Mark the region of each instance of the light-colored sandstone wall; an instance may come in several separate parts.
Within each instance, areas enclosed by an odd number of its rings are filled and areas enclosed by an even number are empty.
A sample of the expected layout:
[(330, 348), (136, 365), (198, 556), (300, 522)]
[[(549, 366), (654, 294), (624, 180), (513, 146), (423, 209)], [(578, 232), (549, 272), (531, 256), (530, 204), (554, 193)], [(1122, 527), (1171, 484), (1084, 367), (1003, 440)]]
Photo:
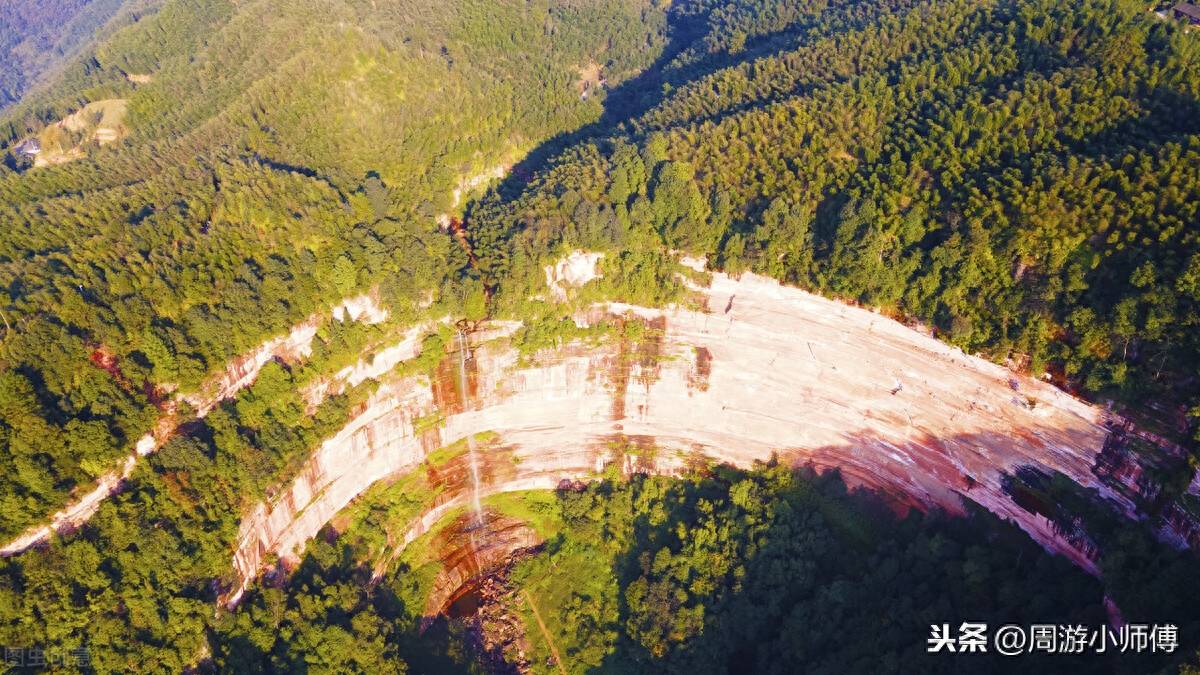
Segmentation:
[[(499, 341), (474, 345), (477, 392), (471, 409), (451, 411), (441, 429), (416, 438), (412, 421), (437, 409), (427, 380), (411, 378), (382, 387), (361, 415), (320, 447), (300, 476), (275, 501), (260, 505), (244, 519), (234, 563), (245, 584), (254, 578), (271, 553), (291, 560), (329, 519), (376, 480), (417, 468), (429, 451), (471, 435), (491, 430), (514, 456), (512, 470), (490, 472), (481, 489), (487, 493), (557, 485), (560, 480), (592, 476), (611, 459), (607, 443), (618, 436), (660, 448), (654, 456), (637, 460), (645, 471), (675, 472), (699, 458), (745, 466), (777, 455), (788, 462), (840, 468), (849, 480), (904, 496), (912, 503), (960, 511), (963, 496), (1018, 524), (1043, 545), (1094, 571), (1092, 560), (1056, 533), (1050, 522), (1015, 505), (1002, 488), (1003, 475), (1025, 465), (1062, 473), (1132, 514), (1135, 505), (1100, 482), (1090, 470), (1107, 434), (1103, 412), (1040, 381), (1017, 375), (872, 312), (834, 302), (748, 274), (737, 280), (718, 273), (706, 290), (708, 312), (608, 306), (607, 313), (632, 313), (666, 324), (659, 357), (645, 367), (636, 363), (625, 371), (618, 342), (585, 349), (578, 345), (540, 356), (535, 365), (519, 367), (516, 353)], [(451, 506), (445, 504), (412, 527), (415, 538)]]
[[(321, 314), (314, 314), (282, 335), (267, 340), (253, 351), (234, 360), (204, 383), (198, 391), (178, 396), (178, 400), (193, 406), (197, 418), (203, 418), (224, 400), (234, 397), (240, 391), (253, 383), (265, 365), (275, 359), (298, 361), (310, 355), (316, 331), (324, 319)], [(7, 556), (18, 554), (49, 539), (51, 534), (79, 527), (93, 516), (105, 499), (115, 492), (132, 473), (139, 458), (156, 452), (173, 434), (178, 423), (173, 402), (164, 411), (154, 429), (136, 441), (133, 451), (119, 467), (102, 475), (93, 489), (55, 513), (46, 524), (33, 527), (0, 548), (0, 555)], [(386, 320), (388, 312), (379, 305), (371, 293), (342, 301), (332, 309), (332, 316), (339, 321), (350, 320), (371, 324)], [(396, 347), (401, 354), (387, 354), (384, 358), (391, 363), (387, 368), (391, 368), (410, 352), (403, 341)], [(345, 379), (353, 382), (360, 373), (354, 371), (345, 373)], [(369, 372), (374, 364), (370, 364), (364, 368)]]

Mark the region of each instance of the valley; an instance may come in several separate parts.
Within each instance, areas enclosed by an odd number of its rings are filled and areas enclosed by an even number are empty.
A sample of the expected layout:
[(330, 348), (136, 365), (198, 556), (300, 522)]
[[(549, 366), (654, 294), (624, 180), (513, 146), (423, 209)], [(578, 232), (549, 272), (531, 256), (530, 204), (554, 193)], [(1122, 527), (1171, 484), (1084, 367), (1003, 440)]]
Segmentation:
[[(1117, 0), (528, 0), (72, 0), (50, 9), (17, 0), (0, 28), (0, 182), (0, 637), (8, 660), (88, 656), (64, 672), (605, 674), (612, 673), (1195, 673), (1200, 666), (1200, 64), (1188, 8)], [(964, 625), (1152, 634), (1140, 649), (1030, 649), (1017, 658), (966, 649)], [(938, 649), (937, 634), (959, 630), (959, 649)]]
[[(1160, 486), (1137, 483), (1138, 455), (1130, 452), (1119, 459), (1135, 468), (1115, 476), (1099, 476), (1100, 454), (1126, 422), (1041, 381), (1021, 376), (870, 311), (835, 303), (748, 273), (737, 279), (717, 273), (709, 287), (696, 287), (698, 309), (652, 309), (612, 303), (581, 311), (576, 322), (644, 322), (644, 343), (633, 345), (619, 336), (596, 346), (574, 343), (536, 353), (526, 365), (505, 339), (518, 325), (483, 326), (469, 337), (470, 403), (463, 400), (460, 386), (417, 378), (387, 379), (346, 427), (321, 445), (291, 485), (242, 521), (234, 564), (245, 585), (253, 580), (268, 559), (297, 565), (307, 541), (374, 482), (420, 470), (435, 450), (486, 433), (491, 440), (480, 449), (484, 478), (476, 489), (466, 478), (444, 486), (435, 508), (416, 520), (427, 523), (469, 503), (475, 489), (485, 494), (540, 489), (601, 477), (611, 465), (622, 475), (643, 472), (677, 476), (690, 468), (719, 462), (747, 468), (774, 458), (789, 465), (838, 470), (851, 484), (870, 487), (896, 500), (897, 505), (962, 513), (964, 502), (973, 502), (1016, 524), (1046, 548), (1095, 574), (1098, 551), (1085, 532), (1072, 531), (1070, 520), (1020, 504), (1009, 481), (1026, 471), (1068, 478), (1127, 518), (1145, 517), (1144, 493), (1156, 494)], [(1183, 458), (1183, 451), (1161, 438), (1157, 450)], [(615, 440), (641, 450), (612, 454)], [(450, 362), (464, 356), (451, 342)], [(395, 544), (401, 548), (416, 537), (411, 533)], [(453, 379), (453, 368), (436, 372)]]

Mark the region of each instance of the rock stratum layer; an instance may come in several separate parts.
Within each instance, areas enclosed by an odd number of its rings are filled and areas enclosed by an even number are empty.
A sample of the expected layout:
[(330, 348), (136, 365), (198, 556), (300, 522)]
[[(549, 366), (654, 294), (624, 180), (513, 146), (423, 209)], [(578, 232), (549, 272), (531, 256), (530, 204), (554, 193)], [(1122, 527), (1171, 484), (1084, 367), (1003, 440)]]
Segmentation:
[[(45, 542), (54, 534), (74, 530), (91, 518), (105, 500), (120, 488), (123, 482), (131, 476), (140, 458), (154, 453), (174, 434), (180, 421), (176, 414), (177, 404), (181, 401), (193, 407), (196, 419), (202, 419), (223, 401), (232, 398), (255, 381), (264, 366), (274, 360), (294, 362), (307, 358), (311, 353), (312, 342), (325, 318), (321, 313), (316, 313), (284, 334), (267, 340), (252, 352), (233, 360), (221, 371), (213, 375), (195, 392), (179, 395), (162, 406), (163, 410), (153, 429), (138, 439), (132, 450), (119, 467), (101, 475), (94, 487), (52, 515), (48, 523), (30, 528), (19, 536), (0, 547), (0, 556), (16, 555)], [(373, 295), (367, 294), (346, 299), (332, 308), (332, 318), (338, 321), (357, 321), (367, 324), (379, 323), (388, 319), (388, 313), (378, 303)], [(349, 369), (340, 375), (353, 384), (360, 371)], [(370, 374), (369, 365), (359, 368)]]
[[(495, 432), (499, 440), (479, 450), (484, 468), (478, 490), (488, 493), (559, 486), (562, 481), (593, 477), (611, 461), (621, 461), (626, 471), (679, 472), (696, 463), (723, 462), (743, 467), (768, 458), (840, 470), (849, 482), (879, 489), (913, 506), (963, 512), (964, 498), (1016, 523), (1045, 547), (1095, 573), (1095, 547), (1086, 536), (1014, 500), (1011, 481), (1017, 473), (1062, 474), (1130, 517), (1138, 517), (1139, 475), (1134, 458), (1117, 459), (1117, 471), (1096, 471), (1102, 451), (1114, 454), (1112, 437), (1124, 423), (1042, 381), (1024, 377), (873, 312), (828, 300), (748, 273), (737, 279), (717, 273), (701, 294), (707, 309), (653, 309), (611, 304), (576, 317), (580, 324), (619, 316), (644, 322), (649, 329), (637, 345), (616, 337), (597, 345), (571, 344), (523, 363), (503, 336), (513, 325), (472, 335), (468, 407), (445, 377), (412, 377), (385, 383), (347, 426), (318, 449), (295, 480), (244, 518), (233, 562), (242, 583), (226, 598), (234, 602), (272, 556), (294, 561), (321, 527), (373, 482), (417, 469), (431, 451), (480, 432)], [(463, 497), (468, 486), (413, 524), (416, 536)], [(417, 422), (433, 414), (445, 416), (440, 426)], [(646, 449), (639, 453), (613, 451), (632, 446)]]

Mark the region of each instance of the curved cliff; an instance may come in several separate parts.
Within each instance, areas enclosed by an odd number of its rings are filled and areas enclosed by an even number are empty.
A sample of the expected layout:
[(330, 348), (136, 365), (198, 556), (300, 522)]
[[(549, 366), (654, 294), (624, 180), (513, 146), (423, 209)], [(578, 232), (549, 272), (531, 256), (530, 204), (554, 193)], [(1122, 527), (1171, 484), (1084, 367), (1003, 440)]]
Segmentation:
[[(31, 528), (0, 548), (0, 556), (15, 555), (44, 542), (54, 533), (62, 533), (79, 527), (98, 510), (103, 501), (119, 489), (122, 483), (132, 475), (139, 458), (155, 453), (174, 433), (180, 422), (176, 414), (177, 402), (182, 401), (194, 407), (196, 418), (203, 418), (223, 401), (233, 397), (244, 388), (252, 385), (265, 365), (274, 359), (294, 362), (302, 360), (311, 354), (312, 342), (325, 318), (317, 312), (284, 334), (269, 339), (253, 351), (236, 358), (211, 377), (195, 392), (179, 395), (163, 407), (162, 414), (151, 431), (142, 436), (120, 466), (100, 476), (94, 488), (51, 516), (48, 523)], [(385, 321), (388, 317), (388, 311), (381, 307), (373, 295), (365, 294), (344, 300), (332, 308), (331, 315), (336, 321), (357, 321), (368, 325)], [(356, 371), (349, 369), (346, 376), (352, 381)], [(317, 396), (326, 394), (323, 388)], [(397, 361), (391, 361), (390, 369)]]
[[(624, 315), (646, 323), (646, 338), (636, 346), (615, 338), (597, 345), (572, 344), (523, 364), (501, 335), (514, 327), (472, 336), (470, 407), (438, 378), (411, 377), (384, 384), (353, 421), (316, 451), (297, 478), (272, 501), (258, 505), (242, 522), (234, 564), (242, 583), (229, 598), (233, 601), (273, 555), (293, 560), (326, 522), (375, 481), (418, 468), (430, 451), (474, 434), (494, 431), (509, 457), (501, 462), (481, 447), (485, 469), (479, 490), (486, 493), (557, 486), (562, 480), (592, 477), (612, 461), (625, 462), (627, 470), (676, 472), (694, 463), (725, 462), (742, 467), (775, 456), (784, 461), (840, 469), (849, 482), (875, 487), (915, 505), (962, 512), (964, 497), (1017, 524), (1044, 546), (1095, 572), (1093, 545), (1012, 498), (1009, 484), (1014, 475), (1061, 473), (1133, 518), (1137, 513), (1136, 492), (1102, 479), (1094, 469), (1116, 423), (1103, 410), (1076, 399), (1045, 382), (1021, 376), (870, 311), (837, 303), (752, 274), (736, 279), (718, 273), (701, 293), (707, 308), (661, 310), (613, 304), (595, 308), (577, 322)], [(646, 449), (642, 456), (614, 456), (612, 440)], [(447, 510), (445, 503), (413, 526), (418, 534)], [(435, 429), (416, 422), (435, 413), (445, 417)]]

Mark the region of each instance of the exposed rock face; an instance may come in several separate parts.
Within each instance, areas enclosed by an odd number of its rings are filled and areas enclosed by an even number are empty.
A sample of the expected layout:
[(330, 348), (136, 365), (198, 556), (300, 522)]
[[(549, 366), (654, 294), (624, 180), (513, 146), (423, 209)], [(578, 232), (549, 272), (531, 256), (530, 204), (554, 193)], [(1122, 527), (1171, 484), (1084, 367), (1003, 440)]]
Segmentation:
[[(34, 157), (34, 166), (38, 168), (71, 162), (86, 156), (86, 141), (94, 141), (101, 146), (110, 144), (123, 138), (129, 132), (124, 123), (128, 106), (127, 99), (107, 99), (92, 102), (42, 130), (37, 139), (36, 152), (25, 152)], [(84, 141), (71, 145), (70, 132), (82, 136)], [(27, 150), (34, 146), (25, 145)]]
[[(287, 560), (296, 558), (307, 540), (366, 487), (390, 474), (415, 470), (432, 450), (498, 426), (505, 418), (522, 427), (541, 428), (547, 399), (557, 399), (554, 424), (569, 422), (565, 415), (573, 413), (577, 419), (607, 418), (611, 406), (604, 376), (590, 367), (592, 357), (584, 353), (544, 368), (516, 369), (517, 354), (512, 349), (475, 349), (475, 401), (481, 408), (463, 412), (461, 402), (446, 395), (453, 390), (453, 373), (448, 371), (432, 382), (420, 376), (381, 386), (356, 419), (318, 448), (291, 486), (270, 504), (261, 504), (242, 522), (234, 565), (247, 584), (272, 552)], [(585, 476), (602, 467), (603, 444), (573, 442), (560, 448), (561, 435), (531, 431), (527, 435), (516, 431), (503, 441), (514, 449), (504, 463), (484, 460), (482, 471), (483, 492), (529, 489), (553, 489), (563, 477)], [(465, 501), (450, 499), (428, 513), (409, 531), (405, 544), (429, 529), (440, 517)], [(449, 415), (443, 427), (417, 432), (417, 420), (439, 410), (439, 406), (458, 413)], [(612, 367), (601, 356), (600, 367)], [(234, 601), (241, 595), (235, 591), (229, 600)], [(462, 489), (455, 495), (467, 497)]]
[(437, 534), (431, 548), (439, 553), (442, 570), (435, 580), (423, 613), (425, 617), (432, 617), (444, 611), (464, 594), (474, 590), (472, 585), (489, 572), (503, 566), (512, 551), (529, 548), (540, 544), (541, 540), (531, 528), (521, 521), (486, 511), (480, 523), (475, 523), (473, 515), (466, 514)]
[(544, 268), (546, 283), (553, 297), (561, 301), (567, 299), (567, 289), (571, 287), (580, 287), (599, 276), (596, 270), (597, 264), (603, 254), (577, 250), (553, 265), (549, 265)]
[(457, 187), (452, 191), (453, 206), (457, 208), (462, 202), (463, 195), (469, 193), (490, 182), (505, 177), (512, 165), (506, 164), (497, 164), (479, 173), (461, 178)]
[[(563, 481), (590, 477), (615, 460), (627, 471), (679, 472), (695, 462), (720, 461), (743, 467), (776, 456), (788, 462), (840, 469), (849, 481), (885, 490), (915, 506), (961, 512), (963, 496), (1016, 523), (1044, 546), (1095, 572), (1094, 548), (1060, 524), (1017, 503), (1006, 489), (1012, 476), (1022, 472), (1061, 473), (1132, 517), (1139, 510), (1128, 490), (1115, 490), (1093, 470), (1113, 424), (1103, 411), (1042, 382), (1018, 375), (869, 311), (850, 307), (750, 274), (736, 280), (718, 273), (705, 293), (709, 311), (663, 310), (611, 305), (576, 318), (582, 322), (613, 314), (639, 317), (650, 327), (641, 345), (615, 340), (597, 347), (574, 345), (538, 357), (532, 365), (519, 365), (516, 352), (499, 340), (485, 342), (474, 335), (469, 410), (438, 379), (408, 378), (382, 387), (354, 420), (317, 450), (299, 476), (273, 502), (261, 504), (243, 520), (234, 563), (245, 587), (272, 553), (291, 560), (330, 518), (376, 480), (415, 469), (431, 450), (483, 431), (495, 431), (510, 460), (488, 462), (480, 490), (486, 493), (557, 486)], [(409, 542), (462, 500), (461, 491), (414, 523)], [(417, 434), (413, 421), (437, 411), (445, 415), (444, 425)], [(640, 456), (612, 452), (613, 439), (647, 448)]]
[(1197, 472), (1183, 494), (1165, 506), (1162, 513), (1163, 519), (1160, 534), (1180, 547), (1200, 549), (1200, 472)]
[[(139, 458), (156, 452), (173, 434), (179, 421), (175, 414), (176, 405), (173, 400), (163, 407), (163, 412), (154, 429), (136, 441), (133, 453), (126, 458), (120, 467), (101, 476), (93, 489), (52, 516), (48, 524), (32, 528), (0, 549), (0, 555), (8, 556), (20, 553), (47, 540), (53, 532), (64, 532), (79, 527), (95, 513), (106, 498), (115, 492), (132, 473)], [(272, 360), (300, 361), (311, 354), (312, 341), (323, 318), (321, 314), (314, 314), (284, 334), (266, 341), (255, 350), (232, 361), (225, 369), (208, 380), (197, 392), (178, 396), (178, 400), (193, 406), (197, 418), (203, 418), (222, 401), (233, 397), (242, 389), (252, 384), (264, 366)], [(343, 301), (333, 309), (333, 316), (339, 320), (360, 320), (369, 323), (385, 320), (388, 314), (369, 294)], [(352, 381), (356, 374), (352, 372), (345, 377)]]
[(524, 622), (517, 609), (527, 604), (528, 592), (522, 592), (511, 583), (511, 572), (519, 561), (539, 553), (543, 547), (516, 548), (509, 557), (495, 564), (493, 572), (471, 581), (467, 594), (442, 611), (451, 619), (464, 621), (467, 628), (468, 645), (474, 650), (484, 673), (495, 675), (516, 675), (533, 672), (529, 656), (531, 650), (526, 634)]
[(338, 321), (352, 321), (359, 322), (369, 325), (385, 322), (389, 315), (388, 311), (380, 305), (374, 294), (365, 294), (357, 297), (347, 299), (333, 308), (332, 313), (333, 318)]
[[(494, 180), (500, 179), (506, 176), (511, 168), (511, 164), (502, 163), (483, 170), (475, 174), (460, 177), (456, 187), (452, 189), (452, 199), (451, 208), (456, 209), (462, 204), (464, 195), (468, 195), (477, 189)], [(438, 225), (444, 230), (450, 230), (453, 217), (450, 213), (441, 213), (435, 219)]]
[[(311, 355), (313, 340), (320, 325), (326, 319), (320, 314), (314, 314), (285, 334), (264, 342), (258, 349), (231, 362), (223, 372), (210, 381), (196, 393), (183, 396), (183, 400), (195, 407), (198, 417), (203, 417), (223, 400), (233, 397), (237, 392), (253, 383), (264, 366), (272, 360), (298, 362)], [(355, 321), (369, 325), (385, 321), (389, 314), (370, 293), (344, 300), (332, 309), (332, 318), (338, 321)], [(405, 348), (403, 339), (398, 352), (404, 356), (412, 350)], [(355, 379), (352, 372), (345, 375), (349, 379)], [(385, 362), (393, 360), (390, 355), (385, 357)], [(396, 359), (388, 368), (395, 367)]]
[(185, 395), (180, 398), (195, 408), (197, 417), (204, 417), (222, 401), (231, 398), (244, 388), (251, 385), (266, 364), (275, 359), (294, 362), (302, 360), (311, 354), (312, 341), (323, 319), (318, 315), (313, 315), (303, 322), (293, 327), (288, 333), (266, 341), (255, 350), (234, 360), (220, 373), (211, 379), (197, 392)]
[(355, 363), (340, 370), (331, 377), (318, 382), (303, 392), (304, 399), (313, 410), (330, 395), (341, 393), (348, 387), (354, 387), (369, 379), (377, 379), (393, 369), (399, 364), (418, 355), (422, 339), (433, 325), (422, 324), (407, 330), (399, 341), (380, 350), (368, 358), (360, 359)]

